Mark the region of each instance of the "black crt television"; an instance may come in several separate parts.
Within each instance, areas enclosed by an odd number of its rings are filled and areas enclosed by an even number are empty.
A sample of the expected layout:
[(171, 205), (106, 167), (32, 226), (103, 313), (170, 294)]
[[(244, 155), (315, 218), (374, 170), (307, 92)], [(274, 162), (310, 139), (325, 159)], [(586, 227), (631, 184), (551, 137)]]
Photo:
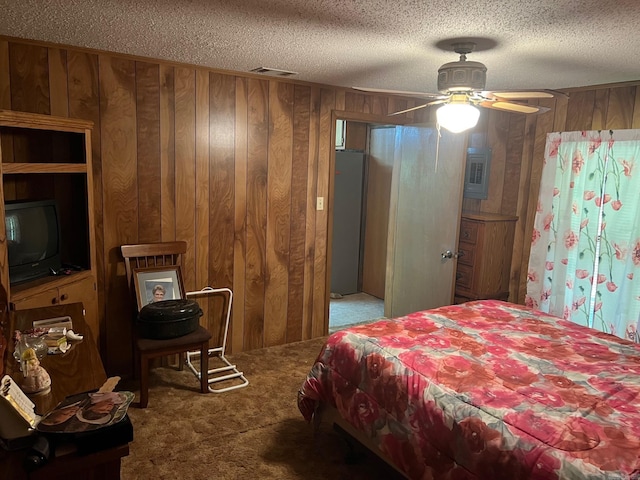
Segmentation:
[(8, 250), (8, 256), (10, 284), (16, 284), (46, 276), (61, 269), (60, 244), (60, 226), (57, 203), (53, 200), (41, 200), (39, 201), (14, 201), (5, 203), (5, 227)]

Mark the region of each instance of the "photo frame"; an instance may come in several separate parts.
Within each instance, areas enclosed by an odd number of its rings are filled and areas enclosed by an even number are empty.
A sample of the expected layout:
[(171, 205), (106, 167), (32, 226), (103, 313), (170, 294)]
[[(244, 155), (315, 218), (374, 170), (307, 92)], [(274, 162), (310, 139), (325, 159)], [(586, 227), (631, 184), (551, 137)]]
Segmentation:
[(155, 301), (181, 299), (185, 298), (185, 292), (181, 274), (180, 266), (167, 266), (143, 268), (137, 268), (133, 270), (134, 281), (138, 310), (140, 310), (146, 305)]

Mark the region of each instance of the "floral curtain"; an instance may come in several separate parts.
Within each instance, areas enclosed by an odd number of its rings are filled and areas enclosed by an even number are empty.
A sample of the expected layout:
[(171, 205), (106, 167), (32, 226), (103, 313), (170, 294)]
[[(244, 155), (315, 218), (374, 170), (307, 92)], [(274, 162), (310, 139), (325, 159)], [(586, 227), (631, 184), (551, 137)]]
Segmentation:
[(533, 233), (528, 273), (526, 304), (572, 321), (639, 342), (638, 324), (640, 316), (640, 175), (636, 164), (640, 159), (640, 130), (548, 133), (539, 197)]

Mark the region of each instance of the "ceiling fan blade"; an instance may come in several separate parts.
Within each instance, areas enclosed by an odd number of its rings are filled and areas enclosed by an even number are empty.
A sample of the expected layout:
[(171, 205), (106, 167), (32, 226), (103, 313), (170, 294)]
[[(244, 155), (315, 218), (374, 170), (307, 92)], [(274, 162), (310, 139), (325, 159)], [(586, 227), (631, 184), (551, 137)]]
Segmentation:
[(430, 106), (440, 104), (447, 103), (450, 101), (450, 97), (448, 96), (442, 98), (441, 99), (435, 100), (426, 104), (425, 106)]
[(568, 97), (568, 95), (562, 92), (550, 90), (535, 90), (519, 91), (504, 90), (500, 91), (492, 91), (480, 92), (480, 95), (486, 98), (496, 97), (507, 100), (530, 99), (552, 98), (557, 97)]
[(514, 102), (508, 102), (499, 100), (495, 101), (485, 100), (478, 104), (482, 107), (504, 111), (527, 114), (531, 114), (538, 113), (536, 114), (544, 113), (550, 110), (550, 108), (537, 105), (526, 104)]
[(400, 115), (401, 114), (406, 113), (423, 108), (427, 107), (430, 104), (424, 104), (418, 106), (407, 109), (392, 113), (388, 114), (388, 116)]
[(377, 93), (393, 95), (406, 96), (416, 97), (423, 98), (440, 98), (445, 97), (441, 94), (430, 93), (422, 92), (408, 91), (394, 90), (373, 88), (363, 87), (351, 87), (354, 89), (360, 91), (371, 93)]

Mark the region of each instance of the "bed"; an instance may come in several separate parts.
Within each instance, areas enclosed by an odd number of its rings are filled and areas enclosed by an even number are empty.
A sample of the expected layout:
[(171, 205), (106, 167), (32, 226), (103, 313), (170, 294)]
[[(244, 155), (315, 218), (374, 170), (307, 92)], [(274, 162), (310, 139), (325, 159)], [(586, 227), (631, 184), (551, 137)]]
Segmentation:
[(306, 420), (318, 422), (326, 416), (344, 427), (409, 479), (640, 479), (640, 345), (517, 305), (495, 300), (483, 300), (429, 310), (341, 330), (329, 336), (298, 394), (298, 407)]

